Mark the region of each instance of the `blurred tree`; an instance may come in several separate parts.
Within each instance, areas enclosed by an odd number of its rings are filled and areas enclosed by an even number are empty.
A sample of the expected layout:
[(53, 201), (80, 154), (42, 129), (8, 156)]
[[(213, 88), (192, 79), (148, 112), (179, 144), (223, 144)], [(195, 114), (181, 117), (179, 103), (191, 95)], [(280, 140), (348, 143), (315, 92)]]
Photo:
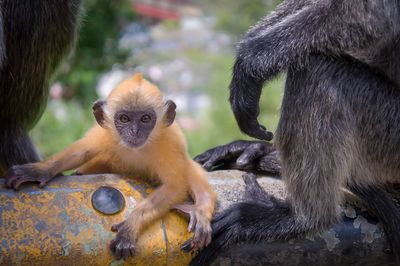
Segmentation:
[(276, 7), (283, 0), (258, 0), (242, 1), (220, 0), (205, 0), (199, 5), (203, 5), (206, 11), (214, 15), (217, 19), (217, 26), (231, 34), (238, 37), (242, 36), (248, 29), (252, 25)]
[(135, 19), (135, 15), (132, 9), (132, 4), (130, 0), (85, 0), (85, 14), (82, 20), (82, 24), (75, 52), (72, 57), (61, 66), (57, 79), (67, 86), (72, 93), (79, 101), (85, 105), (89, 104), (96, 98), (96, 94), (95, 90), (99, 74), (109, 71), (112, 65), (125, 62), (128, 52), (118, 49), (118, 35), (123, 27)]
[[(228, 88), (234, 56), (231, 49), (226, 49), (217, 53), (203, 48), (191, 48), (181, 44), (179, 49), (166, 52), (154, 50), (136, 53), (132, 56), (131, 51), (122, 51), (117, 47), (121, 30), (128, 24), (135, 21), (136, 17), (132, 9), (132, 0), (85, 0), (86, 13), (83, 19), (75, 54), (61, 66), (57, 80), (62, 82), (68, 89), (66, 98), (71, 101), (51, 101), (41, 120), (31, 133), (44, 158), (59, 151), (80, 137), (94, 122), (89, 105), (97, 98), (95, 89), (99, 77), (110, 70), (114, 64), (123, 64), (122, 69), (133, 68), (137, 63), (148, 65), (187, 59), (191, 63), (199, 66), (193, 74), (201, 76), (202, 84), (199, 91), (210, 96), (213, 104), (196, 122), (200, 127), (196, 130), (186, 132), (190, 151), (193, 156), (198, 154), (208, 148), (234, 140), (244, 138), (237, 126), (228, 101), (229, 95)], [(280, 0), (243, 0), (239, 1), (223, 0), (206, 0), (200, 1), (190, 0), (206, 12), (204, 13), (216, 19), (219, 30), (211, 29), (216, 32), (222, 30), (237, 38), (244, 34), (251, 25), (274, 9)], [(260, 121), (273, 131), (276, 127), (279, 116), (279, 107), (282, 95), (282, 79), (278, 79), (273, 82), (269, 82), (262, 98)], [(163, 22), (164, 27), (158, 27), (155, 33), (174, 36), (180, 29), (178, 22)], [(171, 44), (161, 38), (158, 43), (158, 47)], [(202, 72), (203, 66), (210, 73)], [(179, 43), (180, 39), (173, 39)]]

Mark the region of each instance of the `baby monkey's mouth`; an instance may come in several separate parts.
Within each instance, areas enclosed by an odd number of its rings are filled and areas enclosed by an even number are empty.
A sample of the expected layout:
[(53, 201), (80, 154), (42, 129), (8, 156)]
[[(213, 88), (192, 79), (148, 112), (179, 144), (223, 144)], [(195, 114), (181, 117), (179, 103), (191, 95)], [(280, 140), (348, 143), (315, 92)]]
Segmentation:
[(123, 143), (127, 146), (131, 148), (139, 148), (141, 147), (146, 143), (147, 139), (148, 138), (133, 138), (135, 139), (124, 140)]

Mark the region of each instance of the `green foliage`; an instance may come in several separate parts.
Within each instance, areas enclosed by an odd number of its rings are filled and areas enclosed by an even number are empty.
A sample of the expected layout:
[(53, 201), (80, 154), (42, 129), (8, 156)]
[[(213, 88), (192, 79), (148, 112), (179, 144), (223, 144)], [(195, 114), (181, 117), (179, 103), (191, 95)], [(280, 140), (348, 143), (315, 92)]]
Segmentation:
[[(212, 101), (211, 107), (204, 115), (201, 119), (201, 125), (198, 130), (185, 132), (188, 143), (190, 155), (194, 156), (214, 146), (224, 144), (237, 139), (248, 139), (250, 138), (241, 133), (237, 125), (228, 101), (229, 93), (228, 88), (231, 76), (231, 68), (234, 58), (231, 53), (215, 54), (210, 54), (197, 50), (191, 51), (187, 55), (194, 63), (199, 64), (207, 63), (211, 69), (211, 75), (204, 78), (204, 83), (203, 92), (209, 95)], [(44, 157), (46, 157), (59, 151), (76, 140), (83, 136), (87, 129), (93, 125), (94, 121), (89, 107), (83, 108), (75, 101), (68, 102), (51, 102), (45, 112), (41, 120), (32, 133), (35, 142), (39, 147)], [(266, 126), (268, 130), (274, 132), (278, 123), (279, 115), (279, 108), (282, 96), (283, 79), (280, 77), (267, 84), (261, 99), (259, 121)]]
[(67, 95), (72, 95), (73, 101), (60, 102), (58, 101), (50, 102), (41, 119), (32, 132), (32, 138), (45, 158), (46, 157), (59, 151), (82, 136), (85, 132), (92, 124), (92, 118), (90, 105), (97, 97), (95, 89), (100, 75), (105, 72), (109, 71), (114, 64), (123, 63), (126, 59), (128, 53), (118, 49), (117, 44), (118, 36), (123, 26), (132, 21), (134, 17), (131, 0), (86, 0), (84, 5), (85, 9), (75, 50), (71, 57), (62, 64), (57, 74), (56, 79), (62, 83), (68, 90)]
[(60, 101), (51, 101), (48, 105), (42, 117), (42, 118), (31, 133), (35, 143), (38, 147), (43, 157), (47, 157), (60, 151), (78, 139), (82, 137), (85, 132), (93, 125), (94, 121), (89, 108), (85, 109), (76, 101), (70, 101), (66, 102)]
[[(189, 58), (194, 65), (203, 66), (208, 74), (203, 76), (204, 82), (201, 88), (194, 88), (200, 92), (207, 94), (212, 102), (211, 108), (200, 119), (200, 126), (198, 130), (185, 132), (188, 142), (190, 155), (194, 156), (213, 146), (220, 145), (238, 139), (249, 139), (240, 132), (233, 115), (228, 101), (229, 95), (228, 87), (231, 77), (231, 70), (234, 58), (233, 52), (229, 49), (224, 53), (212, 53), (201, 49), (195, 50), (187, 49), (173, 53), (156, 53), (136, 55), (134, 61), (126, 61), (128, 52), (119, 50), (117, 46), (117, 38), (123, 26), (134, 20), (130, 0), (85, 0), (86, 11), (75, 53), (60, 69), (58, 79), (72, 91), (73, 100), (67, 101), (51, 101), (46, 109), (42, 118), (32, 132), (33, 139), (44, 157), (54, 154), (81, 137), (94, 122), (90, 106), (96, 97), (95, 89), (99, 76), (103, 73), (109, 71), (114, 64), (122, 64), (128, 68), (127, 64), (135, 64), (138, 59), (142, 63), (171, 61), (177, 58)], [(253, 24), (281, 1), (271, 0), (237, 1), (225, 0), (204, 0), (200, 5), (206, 7), (210, 13), (216, 16), (219, 27), (237, 37), (245, 33), (249, 26)], [(260, 106), (260, 122), (271, 131), (275, 131), (279, 116), (279, 106), (281, 101), (283, 80), (281, 77), (266, 84)], [(177, 29), (177, 22), (166, 22), (166, 29)], [(196, 71), (195, 75), (204, 75), (203, 71)]]
[(272, 10), (282, 1), (280, 0), (260, 0), (242, 1), (220, 0), (204, 0), (202, 4), (206, 9), (210, 13), (216, 15), (219, 28), (224, 30), (238, 37), (243, 35), (247, 31), (251, 25), (253, 25), (260, 19), (265, 16), (268, 12)]
[[(198, 131), (194, 132), (184, 132), (188, 140), (190, 154), (194, 156), (204, 151), (209, 148), (227, 143), (237, 139), (251, 139), (240, 132), (233, 114), (228, 100), (229, 96), (229, 92), (228, 88), (231, 77), (231, 70), (234, 58), (231, 53), (219, 54), (207, 54), (199, 52), (191, 55), (191, 59), (199, 64), (206, 62), (210, 65), (211, 71), (211, 75), (205, 79), (204, 90), (212, 100), (212, 105), (208, 113), (205, 114), (204, 123)], [(267, 129), (273, 132), (276, 130), (279, 117), (279, 109), (282, 97), (283, 79), (278, 78), (268, 83), (265, 89), (266, 93), (262, 95), (260, 107), (260, 122), (266, 125)]]
[(72, 58), (65, 63), (60, 69), (58, 79), (69, 88), (79, 101), (85, 105), (89, 104), (96, 98), (96, 94), (95, 90), (99, 74), (110, 70), (112, 65), (124, 62), (129, 52), (118, 49), (117, 37), (124, 25), (133, 20), (134, 16), (132, 9), (130, 0), (87, 0), (85, 3), (85, 14), (82, 22), (82, 26), (79, 32), (79, 36), (75, 51)]

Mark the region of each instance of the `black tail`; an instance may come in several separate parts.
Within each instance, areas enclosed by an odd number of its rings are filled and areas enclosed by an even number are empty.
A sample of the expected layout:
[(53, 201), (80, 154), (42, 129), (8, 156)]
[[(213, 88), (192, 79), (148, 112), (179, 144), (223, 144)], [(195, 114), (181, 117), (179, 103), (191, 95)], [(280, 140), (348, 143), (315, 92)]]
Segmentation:
[(40, 160), (40, 158), (36, 150), (29, 137), (26, 133), (21, 130), (10, 129), (6, 129), (2, 128), (4, 129), (0, 129), (0, 172), (6, 170), (14, 165), (18, 165), (27, 163), (32, 162), (36, 162)]
[(390, 195), (384, 188), (377, 186), (370, 186), (364, 187), (354, 186), (350, 188), (352, 192), (363, 200), (367, 208), (369, 208), (377, 217), (380, 222), (382, 222), (386, 235), (391, 245), (391, 249), (392, 253), (396, 256), (397, 260), (400, 260), (400, 208), (395, 204), (394, 200)]

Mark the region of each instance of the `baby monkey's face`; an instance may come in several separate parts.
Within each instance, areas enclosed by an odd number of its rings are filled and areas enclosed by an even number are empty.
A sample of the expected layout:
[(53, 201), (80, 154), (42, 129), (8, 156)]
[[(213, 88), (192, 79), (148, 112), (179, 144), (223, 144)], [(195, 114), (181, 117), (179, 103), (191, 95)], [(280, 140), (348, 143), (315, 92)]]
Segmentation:
[(156, 124), (157, 119), (156, 112), (152, 108), (143, 109), (123, 110), (117, 111), (114, 116), (114, 121), (115, 127), (123, 142), (128, 146), (133, 148), (137, 148), (143, 146), (147, 141), (149, 136), (154, 128)]

